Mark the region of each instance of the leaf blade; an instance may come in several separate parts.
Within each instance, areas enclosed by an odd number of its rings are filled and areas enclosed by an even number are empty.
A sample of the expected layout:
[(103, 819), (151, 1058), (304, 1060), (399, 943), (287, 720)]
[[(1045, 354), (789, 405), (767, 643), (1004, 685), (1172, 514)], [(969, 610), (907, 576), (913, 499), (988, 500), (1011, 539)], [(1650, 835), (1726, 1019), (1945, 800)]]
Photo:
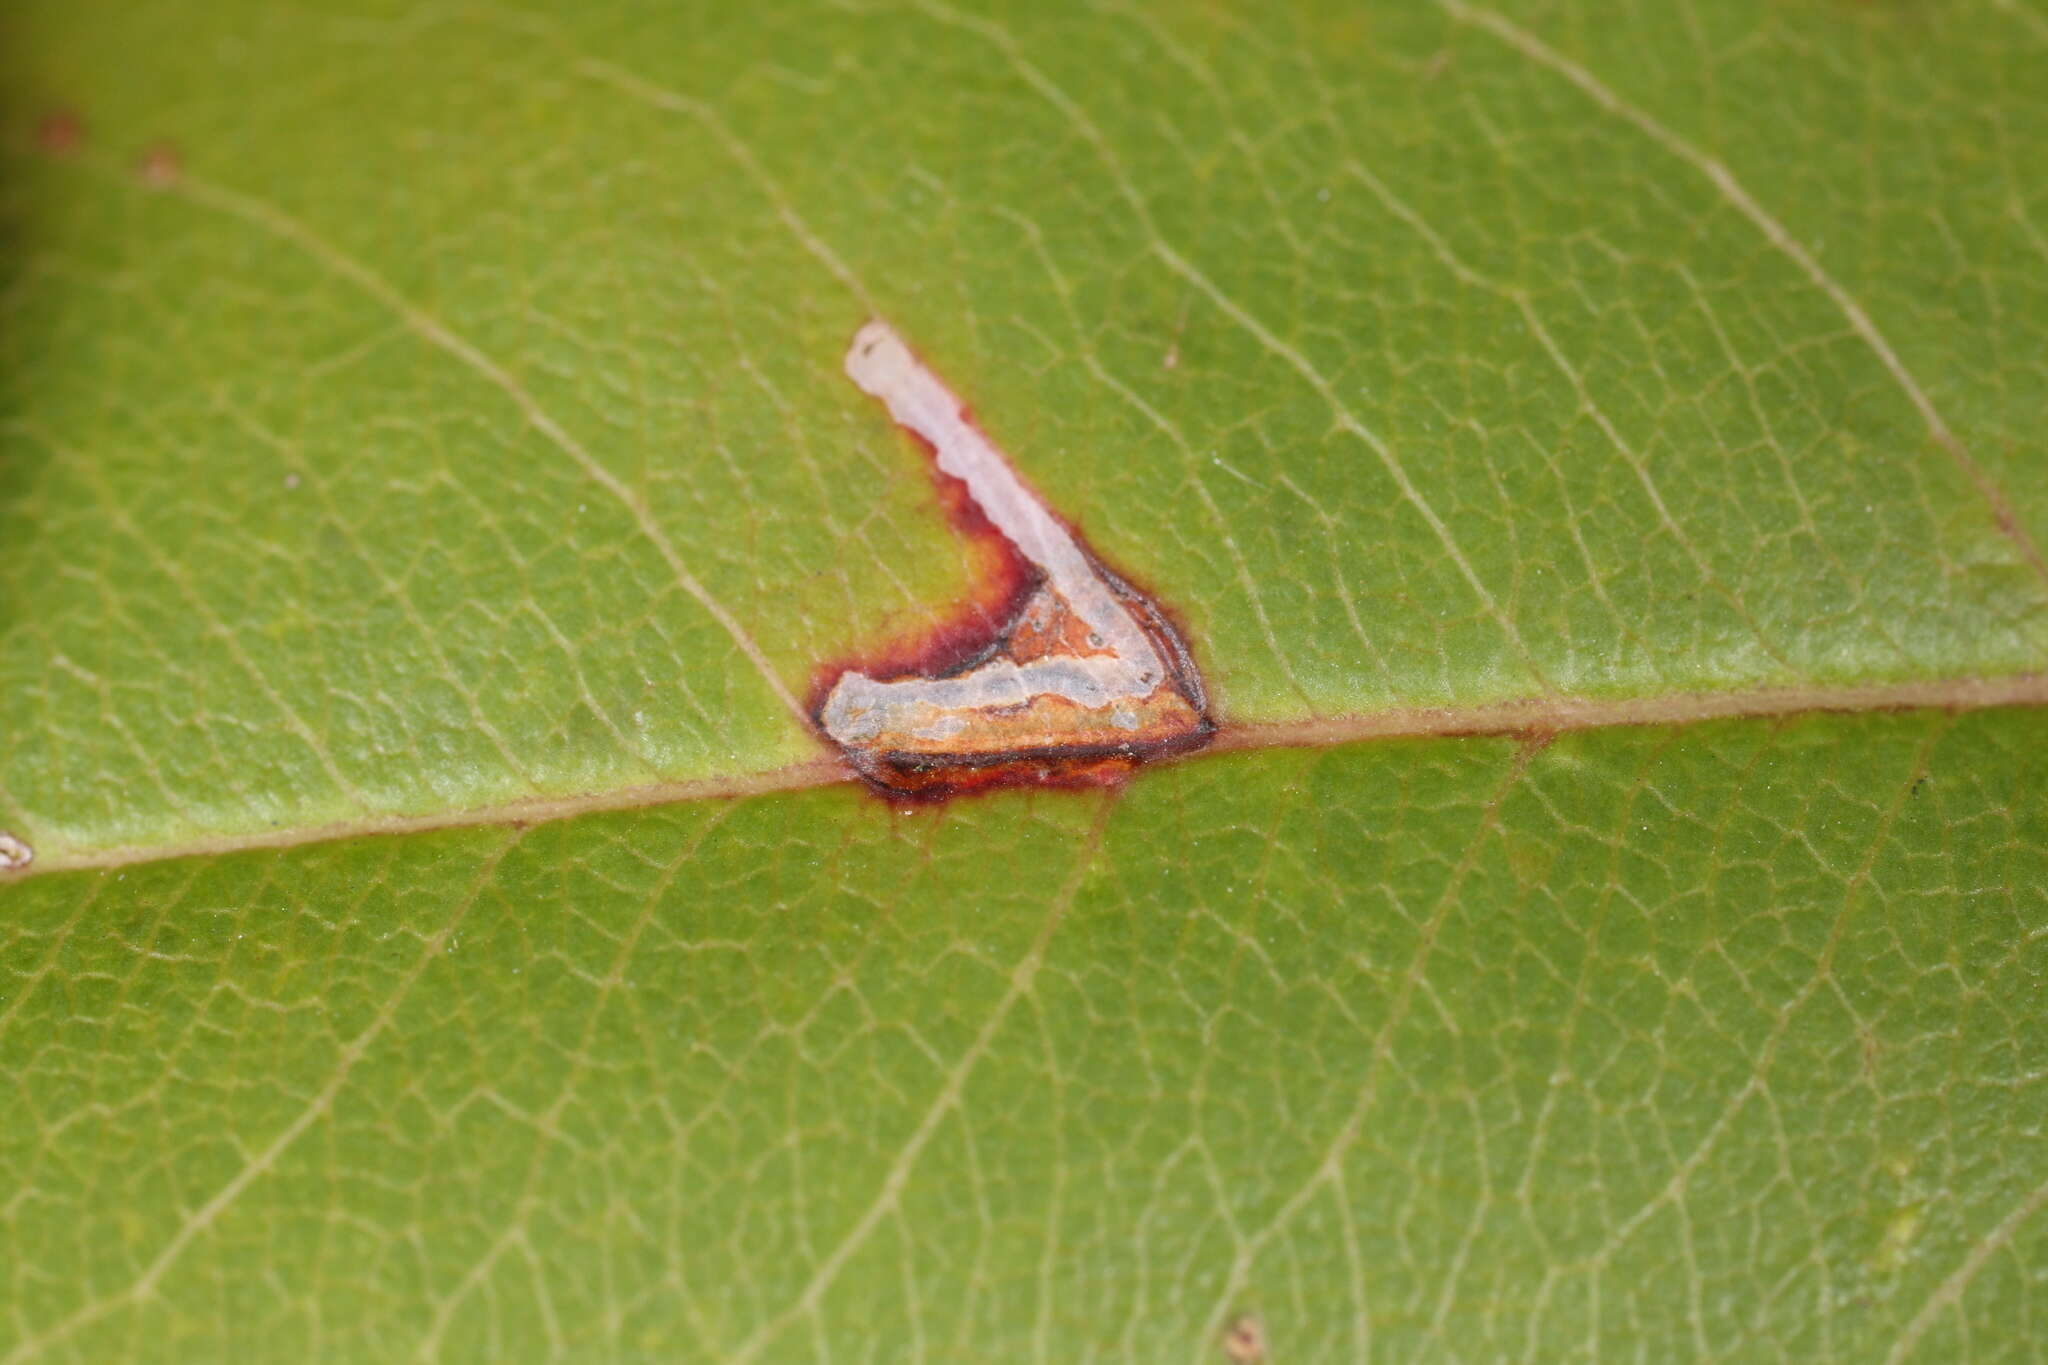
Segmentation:
[[(1229, 1314), (1255, 1307), (1278, 1348), (1312, 1358), (1569, 1352), (1585, 1341), (1670, 1355), (1772, 1347), (1808, 1359), (1872, 1359), (1932, 1301), (1927, 1350), (1957, 1333), (1993, 1352), (2023, 1308), (2043, 1225), (2026, 1217), (2042, 1097), (2025, 1042), (2048, 893), (2032, 712), (1755, 722), (1571, 736), (1536, 754), (1498, 740), (1233, 756), (1157, 774), (1111, 810), (1094, 797), (1004, 799), (910, 823), (835, 792), (290, 851), (33, 880), (13, 894), (7, 959), (51, 964), (0, 1035), (34, 1123), (4, 1141), (16, 1237), (41, 1252), (14, 1272), (28, 1339), (107, 1297), (116, 1306), (45, 1343), (44, 1359), (171, 1356), (190, 1332), (264, 1353), (629, 1353), (681, 1349), (782, 1358), (917, 1339), (985, 1350), (1186, 1359)], [(151, 1144), (69, 1141), (89, 1114)], [(95, 915), (93, 896), (150, 909), (119, 931)], [(795, 842), (816, 852), (762, 867), (758, 847)]]

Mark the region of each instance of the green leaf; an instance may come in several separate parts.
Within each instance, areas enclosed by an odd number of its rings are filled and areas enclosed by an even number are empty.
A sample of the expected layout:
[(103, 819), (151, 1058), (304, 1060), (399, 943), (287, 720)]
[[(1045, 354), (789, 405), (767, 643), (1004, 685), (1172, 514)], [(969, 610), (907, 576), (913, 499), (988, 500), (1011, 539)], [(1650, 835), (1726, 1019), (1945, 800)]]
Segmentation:
[(9, 897), (7, 958), (28, 968), (4, 1019), (18, 1120), (0, 1140), (22, 1358), (448, 1358), (1200, 1358), (1227, 1316), (1251, 1309), (1289, 1359), (1562, 1358), (1597, 1348), (1642, 1356), (1878, 1360), (1897, 1342), (1930, 1359), (2025, 1358), (2043, 1258), (2039, 1023), (2048, 832), (2037, 781), (2048, 725), (2040, 716), (1874, 718), (1581, 735), (1534, 754), (1500, 740), (1225, 756), (1156, 773), (1122, 798), (1006, 797), (907, 820), (846, 789), (607, 816), (34, 878)]
[[(863, 5), (449, 7), (77, 0), (15, 7), (0, 115), (0, 825), (37, 853), (0, 904), (0, 1359), (1222, 1359), (1231, 1322), (1270, 1359), (2030, 1360), (2048, 1284), (2048, 1123), (2039, 989), (2048, 968), (2048, 561), (2048, 236), (2048, 19), (2024, 0), (1946, 5)], [(1234, 749), (1145, 773), (1121, 795), (1041, 791), (903, 814), (844, 784), (801, 714), (814, 674), (963, 597), (977, 564), (938, 515), (922, 459), (838, 371), (853, 329), (879, 314), (913, 340), (1057, 509), (1184, 620)]]

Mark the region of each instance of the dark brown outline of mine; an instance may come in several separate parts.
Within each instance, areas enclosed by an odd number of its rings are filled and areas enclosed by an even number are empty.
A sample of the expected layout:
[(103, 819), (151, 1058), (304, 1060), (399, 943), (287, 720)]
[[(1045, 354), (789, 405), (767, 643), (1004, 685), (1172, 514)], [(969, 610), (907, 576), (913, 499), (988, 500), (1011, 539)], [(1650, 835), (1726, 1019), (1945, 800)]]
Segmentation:
[[(938, 468), (936, 448), (920, 432), (890, 419), (924, 455), (944, 517), (975, 550), (983, 575), (963, 604), (942, 611), (929, 624), (896, 633), (863, 654), (832, 659), (814, 670), (807, 709), (818, 735), (840, 752), (871, 790), (893, 803), (940, 803), (959, 796), (1016, 787), (1119, 788), (1144, 763), (1194, 752), (1208, 746), (1218, 729), (1185, 632), (1164, 605), (1106, 562), (1075, 523), (1042, 498), (1012, 461), (1009, 466), (1043, 509), (1067, 530), (1092, 567), (1157, 648), (1173, 687), (1195, 711), (1198, 724), (1184, 735), (1165, 740), (1023, 748), (953, 759), (902, 750), (858, 753), (830, 736), (821, 721), (824, 704), (841, 676), (857, 669), (883, 682), (909, 678), (942, 679), (965, 673), (985, 662), (1009, 640), (1027, 603), (1046, 578), (986, 516), (964, 482)], [(960, 417), (988, 437), (968, 405), (962, 405)], [(1009, 463), (1008, 451), (990, 436), (989, 443)]]

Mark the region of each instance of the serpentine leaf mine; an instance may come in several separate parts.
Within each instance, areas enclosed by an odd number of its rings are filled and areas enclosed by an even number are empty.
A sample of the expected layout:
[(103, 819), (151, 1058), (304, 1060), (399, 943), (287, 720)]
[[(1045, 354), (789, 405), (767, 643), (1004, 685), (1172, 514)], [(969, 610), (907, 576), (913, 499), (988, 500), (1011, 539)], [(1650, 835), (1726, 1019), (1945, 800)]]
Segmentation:
[(867, 780), (891, 795), (937, 797), (1001, 785), (1107, 785), (1122, 781), (1141, 761), (1202, 746), (1213, 732), (1201, 679), (1181, 635), (1157, 604), (1110, 568), (1023, 482), (1002, 452), (976, 426), (962, 403), (885, 322), (874, 319), (858, 332), (844, 362), (847, 375), (931, 450), (945, 503), (960, 531), (990, 550), (991, 580), (976, 603), (918, 643), (827, 674), (815, 712), (818, 724)]

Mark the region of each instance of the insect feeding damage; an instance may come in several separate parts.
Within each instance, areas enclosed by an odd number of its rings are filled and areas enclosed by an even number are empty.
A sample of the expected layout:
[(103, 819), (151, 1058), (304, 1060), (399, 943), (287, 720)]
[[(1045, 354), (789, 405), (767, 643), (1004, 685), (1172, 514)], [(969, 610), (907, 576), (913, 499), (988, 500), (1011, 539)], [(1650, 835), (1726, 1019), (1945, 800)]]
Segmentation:
[(886, 323), (875, 319), (858, 332), (844, 362), (846, 372), (861, 389), (882, 401), (894, 419), (929, 446), (943, 481), (956, 481), (965, 498), (953, 500), (959, 520), (977, 516), (999, 538), (1020, 586), (1005, 609), (951, 656), (910, 672), (880, 668), (881, 677), (851, 668), (836, 676), (817, 711), (817, 721), (865, 778), (893, 793), (939, 796), (996, 785), (1113, 784), (1146, 759), (1201, 746), (1213, 732), (1199, 675), (1181, 635), (1155, 603), (1110, 569), (1024, 484), (1001, 451), (973, 424), (963, 404)]
[(30, 846), (10, 833), (0, 831), (0, 872), (11, 872), (25, 867), (33, 860), (34, 854)]
[(1263, 1365), (1267, 1357), (1267, 1348), (1263, 1325), (1255, 1315), (1243, 1314), (1232, 1320), (1225, 1330), (1222, 1340), (1223, 1355), (1234, 1365)]

